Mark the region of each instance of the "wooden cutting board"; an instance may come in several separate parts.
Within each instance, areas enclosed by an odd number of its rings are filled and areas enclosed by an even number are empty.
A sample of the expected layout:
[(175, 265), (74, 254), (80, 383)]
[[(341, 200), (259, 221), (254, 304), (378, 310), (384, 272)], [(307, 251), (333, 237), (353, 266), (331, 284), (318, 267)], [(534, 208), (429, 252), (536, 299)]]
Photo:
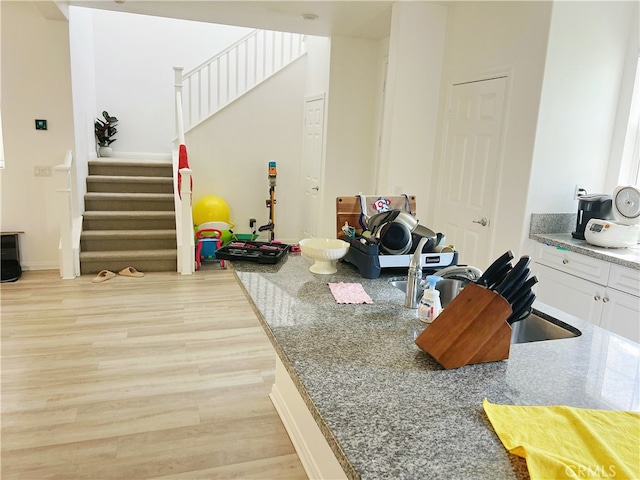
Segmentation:
[(501, 296), (495, 292), (474, 283), (469, 283), (415, 341), (418, 346), (434, 358), (444, 367), (449, 369), (471, 364), (503, 360), (508, 358), (511, 341), (511, 328), (506, 320), (512, 312), (510, 304)]
[[(362, 233), (362, 229), (359, 222), (361, 211), (360, 198), (357, 196), (346, 197), (336, 197), (336, 230), (337, 228), (336, 238), (343, 238), (344, 234), (342, 228), (347, 221), (350, 226), (355, 228), (357, 233)], [(416, 195), (410, 195), (408, 196), (410, 207), (412, 212), (416, 211)]]

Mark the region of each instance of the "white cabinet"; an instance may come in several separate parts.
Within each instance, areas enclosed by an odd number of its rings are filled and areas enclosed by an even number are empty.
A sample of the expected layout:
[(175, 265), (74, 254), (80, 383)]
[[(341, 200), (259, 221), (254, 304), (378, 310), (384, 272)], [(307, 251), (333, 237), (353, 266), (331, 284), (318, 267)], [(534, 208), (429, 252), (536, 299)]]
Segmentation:
[(611, 288), (607, 288), (604, 296), (602, 300), (603, 304), (602, 316), (600, 322), (600, 326), (615, 333), (640, 343), (640, 298)]
[(551, 246), (539, 244), (536, 249), (535, 263), (532, 269), (539, 281), (536, 287), (536, 294), (541, 301), (566, 312), (640, 343), (640, 272), (636, 270)]
[(565, 312), (599, 326), (603, 307), (602, 299), (605, 287), (539, 264), (534, 267), (534, 272), (538, 279), (536, 287), (536, 296), (541, 301)]

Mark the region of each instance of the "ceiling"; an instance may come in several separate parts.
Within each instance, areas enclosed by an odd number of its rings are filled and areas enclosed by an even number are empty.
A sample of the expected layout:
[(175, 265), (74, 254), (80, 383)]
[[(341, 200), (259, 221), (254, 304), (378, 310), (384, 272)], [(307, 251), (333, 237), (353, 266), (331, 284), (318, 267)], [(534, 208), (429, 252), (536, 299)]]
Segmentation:
[[(273, 1), (267, 0), (251, 1), (237, 0), (233, 1), (219, 0), (67, 0), (56, 2), (59, 4), (95, 8), (116, 11), (150, 15), (213, 23), (324, 36), (334, 35), (370, 39), (379, 39), (389, 36), (392, 1), (365, 0), (355, 1)], [(318, 16), (316, 20), (305, 20), (300, 17), (304, 14), (314, 14)]]

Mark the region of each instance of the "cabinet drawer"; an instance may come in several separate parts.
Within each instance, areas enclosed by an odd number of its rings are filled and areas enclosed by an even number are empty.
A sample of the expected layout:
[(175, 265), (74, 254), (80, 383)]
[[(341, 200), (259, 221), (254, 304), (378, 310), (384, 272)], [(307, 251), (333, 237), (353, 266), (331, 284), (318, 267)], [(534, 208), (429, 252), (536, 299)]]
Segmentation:
[(611, 265), (608, 285), (612, 288), (628, 293), (635, 296), (640, 296), (640, 271), (617, 265)]
[(558, 270), (602, 285), (606, 285), (609, 277), (610, 264), (607, 262), (573, 252), (547, 245), (538, 244), (535, 255), (535, 261), (539, 263)]

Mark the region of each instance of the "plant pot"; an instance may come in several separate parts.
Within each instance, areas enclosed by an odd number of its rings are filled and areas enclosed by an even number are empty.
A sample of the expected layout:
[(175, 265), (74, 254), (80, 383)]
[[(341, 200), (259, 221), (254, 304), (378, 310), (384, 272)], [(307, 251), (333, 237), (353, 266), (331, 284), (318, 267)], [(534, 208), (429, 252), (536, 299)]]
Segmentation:
[(99, 156), (102, 157), (109, 157), (111, 156), (113, 151), (111, 147), (107, 146), (102, 146), (100, 147), (99, 148)]

